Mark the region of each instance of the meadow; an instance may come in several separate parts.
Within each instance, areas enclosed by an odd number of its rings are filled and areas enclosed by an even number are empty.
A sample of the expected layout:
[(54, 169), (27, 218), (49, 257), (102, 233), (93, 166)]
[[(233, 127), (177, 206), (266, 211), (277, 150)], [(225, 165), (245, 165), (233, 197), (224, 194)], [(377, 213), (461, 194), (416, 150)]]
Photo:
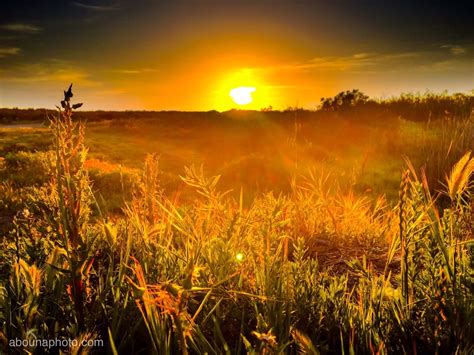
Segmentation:
[[(0, 110), (0, 211), (0, 343), (5, 353), (218, 354), (329, 354), (402, 353), (468, 354), (474, 351), (474, 217), (472, 197), (474, 169), (474, 95), (406, 95), (382, 101), (371, 100), (355, 90), (322, 101), (317, 111), (290, 108), (284, 111), (170, 112), (77, 112), (67, 91), (58, 111)], [(103, 339), (103, 348), (76, 347), (47, 349), (36, 346), (12, 348), (8, 341), (15, 339)]]

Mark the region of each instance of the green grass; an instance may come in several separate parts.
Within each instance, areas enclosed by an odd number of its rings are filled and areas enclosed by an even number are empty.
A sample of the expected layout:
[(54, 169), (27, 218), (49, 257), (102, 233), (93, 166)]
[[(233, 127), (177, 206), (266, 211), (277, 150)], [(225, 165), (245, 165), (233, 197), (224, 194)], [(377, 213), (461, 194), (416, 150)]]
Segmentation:
[[(171, 190), (178, 188), (181, 184), (177, 176), (183, 173), (183, 167), (193, 164), (202, 165), (210, 175), (222, 175), (221, 182), (223, 188), (234, 189), (238, 195), (241, 187), (250, 195), (263, 191), (289, 191), (291, 176), (306, 174), (309, 169), (315, 168), (334, 171), (343, 180), (360, 179), (360, 186), (371, 187), (375, 195), (385, 193), (392, 199), (397, 193), (400, 170), (404, 165), (402, 154), (410, 155), (391, 132), (400, 130), (398, 124), (393, 123), (381, 128), (368, 123), (360, 123), (339, 119), (329, 124), (323, 121), (312, 122), (302, 119), (295, 141), (293, 127), (284, 122), (255, 118), (256, 123), (234, 121), (228, 122), (210, 122), (190, 121), (186, 127), (180, 122), (164, 122), (147, 119), (91, 122), (86, 124), (88, 133), (85, 139), (89, 158), (134, 169), (143, 167), (143, 162), (148, 153), (157, 153), (160, 157), (160, 166), (164, 174), (162, 183)], [(50, 133), (45, 129), (19, 129), (9, 128), (1, 130), (0, 155), (4, 157), (12, 150), (42, 151), (50, 148)], [(417, 135), (408, 132), (409, 139), (417, 139)], [(413, 124), (419, 131), (422, 124)]]

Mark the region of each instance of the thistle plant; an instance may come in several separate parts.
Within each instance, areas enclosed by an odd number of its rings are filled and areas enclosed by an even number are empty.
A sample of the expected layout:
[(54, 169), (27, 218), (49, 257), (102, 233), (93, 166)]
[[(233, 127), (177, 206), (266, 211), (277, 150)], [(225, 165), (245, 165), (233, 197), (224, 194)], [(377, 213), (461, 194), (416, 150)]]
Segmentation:
[(88, 175), (83, 166), (87, 155), (87, 151), (83, 144), (84, 136), (84, 124), (72, 121), (73, 110), (82, 107), (82, 103), (72, 104), (70, 100), (73, 96), (71, 83), (67, 91), (64, 91), (64, 98), (61, 102), (61, 107), (58, 107), (58, 114), (51, 121), (54, 140), (53, 144), (56, 160), (56, 173), (52, 185), (57, 195), (57, 214), (54, 225), (58, 241), (66, 252), (68, 266), (66, 272), (70, 282), (67, 288), (74, 303), (78, 326), (81, 331), (85, 329), (85, 288), (84, 283), (93, 260), (90, 251), (92, 242), (88, 223), (90, 215), (92, 199)]

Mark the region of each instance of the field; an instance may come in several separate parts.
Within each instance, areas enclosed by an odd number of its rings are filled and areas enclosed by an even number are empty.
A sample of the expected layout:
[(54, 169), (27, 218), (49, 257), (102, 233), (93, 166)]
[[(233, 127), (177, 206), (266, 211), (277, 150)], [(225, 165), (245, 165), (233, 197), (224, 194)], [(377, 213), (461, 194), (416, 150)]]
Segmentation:
[[(474, 352), (474, 218), (472, 198), (474, 169), (474, 96), (464, 95), (403, 96), (385, 101), (344, 100), (355, 92), (347, 92), (335, 100), (327, 99), (317, 111), (290, 108), (286, 111), (168, 112), (74, 112), (67, 96), (59, 113), (28, 110), (0, 110), (5, 124), (0, 126), (0, 233), (3, 245), (0, 254), (0, 343), (7, 352), (10, 339), (101, 339), (103, 348), (61, 347), (50, 352), (91, 353), (150, 353), (267, 354), (411, 353), (466, 354)], [(20, 350), (24, 353), (40, 351), (29, 344)]]

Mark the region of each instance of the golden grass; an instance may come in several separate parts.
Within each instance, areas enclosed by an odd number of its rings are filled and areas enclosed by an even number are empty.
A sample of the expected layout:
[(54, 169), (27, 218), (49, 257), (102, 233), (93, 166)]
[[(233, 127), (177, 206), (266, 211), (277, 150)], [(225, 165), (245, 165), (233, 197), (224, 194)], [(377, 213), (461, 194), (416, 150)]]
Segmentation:
[[(2, 351), (9, 351), (8, 340), (14, 339), (67, 337), (73, 339), (104, 338), (106, 349), (88, 349), (96, 352), (169, 354), (174, 353), (240, 354), (353, 353), (469, 353), (474, 350), (473, 261), (473, 221), (471, 180), (474, 160), (467, 151), (453, 167), (446, 181), (447, 191), (433, 191), (424, 173), (419, 174), (413, 164), (403, 173), (398, 204), (392, 206), (384, 199), (358, 194), (351, 184), (344, 186), (327, 174), (312, 172), (294, 178), (288, 193), (257, 193), (246, 206), (244, 192), (236, 198), (220, 187), (220, 176), (207, 176), (202, 168), (194, 166), (187, 167), (179, 179), (197, 194), (188, 204), (179, 203), (164, 192), (157, 156), (149, 156), (141, 173), (137, 175), (121, 216), (113, 219), (100, 206), (88, 175), (83, 126), (71, 121), (72, 107), (66, 91), (65, 103), (53, 123), (55, 157), (46, 183), (23, 191), (21, 204), (25, 209), (13, 216), (13, 226), (1, 250), (0, 309)], [(13, 198), (13, 186), (4, 183), (2, 199)], [(78, 354), (82, 349), (54, 349)], [(19, 351), (33, 352), (41, 350), (26, 347)], [(441, 203), (448, 197), (451, 203)]]

